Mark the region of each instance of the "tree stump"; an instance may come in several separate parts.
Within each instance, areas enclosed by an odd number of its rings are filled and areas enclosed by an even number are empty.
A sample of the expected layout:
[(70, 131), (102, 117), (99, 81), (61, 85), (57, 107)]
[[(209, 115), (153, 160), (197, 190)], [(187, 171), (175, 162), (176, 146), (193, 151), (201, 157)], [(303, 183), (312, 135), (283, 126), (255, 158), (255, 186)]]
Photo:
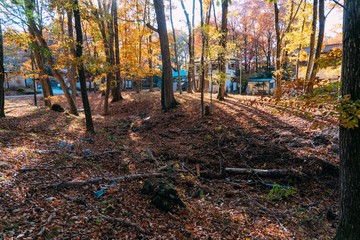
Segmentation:
[(167, 212), (170, 211), (174, 210), (174, 208), (178, 206), (181, 207), (185, 207), (185, 205), (180, 198), (175, 186), (165, 179), (161, 178), (160, 179), (154, 178), (150, 179), (147, 179), (144, 183), (141, 193), (144, 194), (152, 195), (152, 203), (159, 209)]

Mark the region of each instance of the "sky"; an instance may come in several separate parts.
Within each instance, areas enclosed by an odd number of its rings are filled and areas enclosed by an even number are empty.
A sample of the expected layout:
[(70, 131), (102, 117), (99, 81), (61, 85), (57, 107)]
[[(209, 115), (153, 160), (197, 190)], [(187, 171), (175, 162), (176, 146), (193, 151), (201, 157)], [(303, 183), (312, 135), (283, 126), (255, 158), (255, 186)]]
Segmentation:
[[(333, 37), (337, 35), (337, 33), (341, 32), (342, 20), (342, 10), (340, 6), (336, 6), (330, 13), (326, 19), (325, 34), (326, 36)], [(180, 3), (180, 1), (172, 1), (174, 6), (173, 11), (173, 16), (175, 28), (187, 32), (186, 22), (184, 13)], [(191, 22), (192, 4), (192, 0), (184, 0), (185, 5), (187, 10), (189, 14), (190, 20)], [(195, 14), (195, 24), (199, 23), (200, 19), (199, 15), (200, 14)], [(199, 1), (195, 0), (197, 9), (194, 12), (199, 13)], [(220, 16), (220, 7), (217, 7), (217, 11), (218, 19)], [(328, 5), (325, 11), (325, 15), (329, 12), (330, 8)], [(171, 26), (168, 22), (168, 29), (169, 31)], [(169, 10), (168, 12), (167, 14), (169, 14)]]

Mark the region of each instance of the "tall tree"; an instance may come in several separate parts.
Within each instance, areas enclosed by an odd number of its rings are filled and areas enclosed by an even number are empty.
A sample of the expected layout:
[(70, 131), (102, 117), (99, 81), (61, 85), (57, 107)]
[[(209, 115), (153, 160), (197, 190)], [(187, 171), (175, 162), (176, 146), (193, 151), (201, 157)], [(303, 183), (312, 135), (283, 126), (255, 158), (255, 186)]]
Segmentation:
[(158, 27), (157, 31), (159, 35), (160, 40), (160, 44), (162, 59), (162, 76), (161, 99), (161, 103), (163, 111), (168, 111), (169, 109), (174, 108), (177, 104), (176, 100), (175, 100), (173, 91), (172, 86), (172, 70), (170, 56), (169, 42), (167, 33), (166, 20), (165, 16), (163, 0), (153, 0), (156, 14), (156, 18)]
[[(360, 233), (360, 220), (359, 216), (360, 212), (360, 130), (359, 126), (353, 129), (340, 127), (340, 216), (340, 222), (337, 229), (335, 240), (354, 240), (359, 239)], [(342, 96), (349, 95), (352, 101), (359, 101), (360, 97), (360, 73), (359, 69), (360, 61), (360, 1), (356, 0), (346, 0), (344, 8), (343, 33), (343, 49), (342, 72)], [(355, 115), (354, 117), (360, 118)]]
[(318, 61), (320, 57), (322, 49), (323, 42), (325, 30), (325, 14), (324, 9), (325, 1), (323, 0), (319, 0), (319, 29), (317, 41), (317, 44), (315, 52), (314, 61), (312, 69), (310, 75), (307, 88), (307, 93), (312, 93), (315, 81), (315, 79), (316, 75), (319, 70), (319, 66)]
[(5, 117), (5, 113), (4, 109), (5, 105), (5, 101), (4, 84), (5, 77), (4, 62), (4, 53), (3, 38), (2, 27), (1, 18), (0, 21), (0, 118), (1, 118)]
[(275, 74), (276, 78), (276, 87), (274, 97), (278, 99), (282, 97), (282, 76), (283, 68), (282, 70), (283, 62), (283, 55), (287, 55), (283, 53), (284, 47), (284, 38), (291, 29), (291, 27), (298, 15), (299, 10), (300, 10), (304, 0), (300, 0), (297, 2), (293, 0), (290, 0), (290, 6), (289, 13), (287, 18), (287, 22), (280, 22), (280, 12), (278, 2), (277, 0), (270, 0), (270, 2), (274, 2), (274, 12), (276, 43), (276, 70)]
[(117, 4), (117, 0), (113, 0), (112, 7), (112, 11), (114, 27), (114, 33), (115, 57), (115, 64), (116, 68), (115, 77), (115, 86), (112, 90), (112, 94), (113, 98), (112, 97), (112, 102), (116, 102), (121, 100), (123, 98), (121, 94), (121, 84), (120, 63), (120, 58), (119, 37), (118, 17), (117, 10), (118, 12)]
[(276, 75), (275, 73), (276, 81), (275, 98), (280, 98), (282, 95), (282, 90), (281, 83), (282, 79), (281, 68), (281, 54), (282, 50), (281, 46), (282, 42), (280, 30), (280, 26), (279, 17), (280, 19), (279, 12), (279, 8), (277, 2), (274, 2), (274, 13), (275, 25), (276, 45)]
[(227, 18), (229, 1), (227, 0), (223, 0), (222, 3), (222, 14), (221, 31), (220, 44), (222, 48), (222, 49), (219, 55), (220, 69), (220, 79), (219, 90), (217, 98), (220, 100), (224, 100), (225, 98), (225, 92), (226, 72), (226, 54), (227, 34)]
[(41, 51), (41, 53), (46, 52), (46, 62), (48, 66), (49, 66), (54, 77), (60, 84), (70, 108), (70, 113), (74, 115), (78, 115), (78, 112), (75, 103), (68, 90), (64, 80), (60, 73), (55, 67), (55, 65), (52, 53), (48, 46), (47, 42), (46, 42), (42, 32), (35, 20), (36, 18), (34, 15), (35, 3), (31, 0), (25, 0), (24, 5), (25, 5), (26, 15), (29, 31), (33, 34), (37, 41), (41, 49), (35, 49), (35, 51)]
[(199, 0), (200, 10), (201, 29), (202, 37), (202, 48), (201, 52), (200, 69), (200, 75), (201, 79), (200, 82), (201, 102), (201, 117), (204, 117), (205, 113), (204, 104), (204, 96), (205, 76), (205, 45), (206, 39), (204, 26), (203, 11), (203, 4), (202, 0)]
[(194, 57), (193, 44), (193, 40), (194, 36), (193, 35), (192, 26), (190, 20), (189, 15), (185, 7), (184, 0), (180, 0), (181, 5), (183, 9), (186, 19), (187, 26), (188, 30), (189, 40), (188, 38), (189, 56), (188, 73), (187, 88), (187, 92), (189, 93), (193, 93), (192, 86), (194, 79), (195, 74), (194, 67)]
[(69, 49), (69, 58), (70, 60), (68, 64), (68, 71), (67, 76), (70, 83), (72, 94), (72, 98), (76, 101), (77, 92), (76, 85), (76, 63), (73, 58), (74, 58), (76, 54), (75, 52), (75, 48), (73, 32), (73, 13), (71, 9), (67, 9), (67, 22), (69, 41), (70, 42)]
[(180, 94), (182, 93), (181, 85), (180, 68), (178, 56), (177, 46), (176, 35), (173, 20), (172, 2), (172, 0), (170, 0), (170, 18), (172, 30), (173, 42), (175, 59), (175, 63), (177, 71), (178, 86)]
[(313, 4), (312, 31), (310, 38), (309, 54), (307, 67), (305, 80), (308, 82), (310, 81), (310, 76), (313, 69), (314, 61), (315, 46), (316, 36), (317, 21), (318, 7), (318, 0), (314, 0)]
[(79, 7), (78, 0), (74, 0), (74, 11), (73, 9), (75, 22), (76, 38), (76, 56), (78, 64), (77, 65), (80, 84), (80, 87), (83, 105), (85, 114), (86, 124), (86, 128), (87, 132), (91, 133), (95, 133), (93, 124), (90, 104), (88, 99), (86, 83), (86, 79), (82, 57), (83, 53), (83, 38), (81, 24), (80, 10)]

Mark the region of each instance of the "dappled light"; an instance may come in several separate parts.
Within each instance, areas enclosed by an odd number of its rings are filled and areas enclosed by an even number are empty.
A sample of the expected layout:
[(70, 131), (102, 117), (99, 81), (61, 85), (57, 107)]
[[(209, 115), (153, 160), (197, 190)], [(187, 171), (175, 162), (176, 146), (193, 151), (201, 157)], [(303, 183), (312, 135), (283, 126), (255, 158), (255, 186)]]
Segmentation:
[[(3, 218), (2, 223), (5, 234), (36, 234), (44, 228), (44, 236), (62, 238), (74, 235), (78, 226), (82, 226), (82, 234), (96, 238), (134, 236), (150, 234), (156, 237), (194, 238), (199, 237), (254, 239), (289, 239), (297, 237), (308, 239), (335, 233), (331, 220), (326, 220), (326, 213), (335, 211), (337, 194), (336, 179), (331, 171), (327, 171), (321, 160), (338, 162), (337, 156), (332, 150), (338, 141), (318, 130), (311, 129), (311, 123), (297, 116), (270, 109), (261, 104), (261, 98), (250, 98), (260, 104), (253, 106), (246, 97), (229, 96), (226, 101), (213, 101), (210, 116), (200, 119), (199, 94), (175, 94), (180, 105), (175, 109), (163, 114), (159, 101), (159, 93), (141, 93), (127, 92), (123, 94), (125, 100), (110, 105), (110, 116), (101, 116), (103, 110), (95, 107), (93, 111), (96, 135), (88, 136), (84, 130), (84, 114), (77, 117), (40, 108), (24, 108), (32, 99), (26, 98), (10, 105), (8, 118), (0, 122), (1, 156), (1, 195), (4, 202), (9, 207), (2, 210)], [(157, 172), (164, 174), (175, 186), (186, 206), (171, 213), (162, 212), (153, 207), (149, 197), (140, 193), (143, 180), (119, 182), (118, 177)], [(279, 178), (248, 173), (240, 175), (226, 172), (226, 168), (271, 169), (292, 169), (285, 178)], [(290, 194), (273, 192), (274, 202), (269, 196), (274, 183), (293, 188), (294, 192)], [(98, 94), (90, 94), (91, 105), (96, 106), (102, 97)], [(126, 222), (126, 227), (117, 227), (119, 219)], [(210, 105), (209, 95), (205, 94), (205, 103)], [(144, 233), (131, 230), (141, 228)]]

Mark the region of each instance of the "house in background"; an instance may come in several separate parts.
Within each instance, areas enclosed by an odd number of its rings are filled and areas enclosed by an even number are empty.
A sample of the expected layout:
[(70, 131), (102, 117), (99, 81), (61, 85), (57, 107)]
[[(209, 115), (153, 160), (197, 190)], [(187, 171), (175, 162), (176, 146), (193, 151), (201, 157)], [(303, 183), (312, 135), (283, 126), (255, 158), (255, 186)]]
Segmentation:
[[(229, 92), (236, 91), (237, 87), (232, 80), (236, 78), (236, 69), (239, 69), (239, 60), (234, 58), (230, 58), (232, 59), (227, 59), (226, 68), (226, 74), (225, 89)], [(219, 62), (217, 61), (213, 61), (207, 66), (209, 66), (208, 75), (209, 87), (208, 92), (211, 92), (211, 88), (213, 93), (217, 93), (219, 90), (219, 85), (217, 81), (220, 67), (219, 66)], [(200, 63), (199, 61), (195, 61), (195, 78), (200, 84)]]
[(275, 79), (271, 78), (249, 78), (248, 80), (248, 84), (246, 89), (246, 93), (249, 95), (270, 95), (274, 93), (275, 87)]
[[(186, 70), (180, 70), (180, 75), (182, 90), (185, 91), (187, 87), (187, 82), (188, 74)], [(172, 71), (173, 87), (173, 91), (179, 90), (178, 87), (178, 70), (177, 72), (174, 68)]]
[[(320, 69), (316, 76), (319, 79), (326, 79), (339, 81), (341, 73), (341, 63), (339, 66), (329, 67), (322, 69)], [(342, 50), (342, 43), (337, 43), (333, 44), (328, 44), (324, 45), (321, 53), (321, 57), (325, 56), (333, 51), (338, 49)], [(298, 71), (299, 78), (305, 78), (307, 62), (307, 60), (300, 62), (300, 67)], [(306, 47), (301, 50), (308, 54), (309, 54), (310, 50), (310, 47)], [(294, 53), (295, 54), (299, 53), (297, 49)], [(298, 70), (296, 69), (295, 69), (294, 73)]]

